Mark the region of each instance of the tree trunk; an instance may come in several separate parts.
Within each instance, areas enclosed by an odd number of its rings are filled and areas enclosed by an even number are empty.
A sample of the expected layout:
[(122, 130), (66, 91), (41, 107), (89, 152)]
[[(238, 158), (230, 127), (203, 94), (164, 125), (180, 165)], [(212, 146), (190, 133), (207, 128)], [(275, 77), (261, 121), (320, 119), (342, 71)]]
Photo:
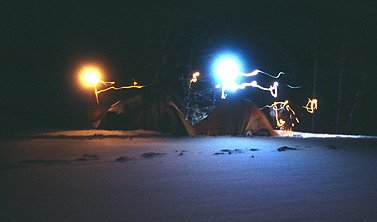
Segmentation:
[[(313, 70), (313, 77), (312, 94), (312, 98), (316, 98), (317, 79), (318, 69), (318, 57), (319, 39), (319, 26), (317, 26), (316, 34), (315, 39), (314, 53)], [(313, 113), (311, 121), (311, 131), (314, 132), (315, 128), (315, 123), (314, 125), (315, 119), (315, 114)]]
[(344, 67), (345, 47), (345, 39), (346, 35), (345, 30), (345, 24), (343, 27), (341, 48), (340, 63), (340, 70), (338, 76), (338, 83), (337, 100), (337, 104), (336, 123), (336, 131), (338, 134), (341, 128), (341, 121), (342, 101), (343, 85), (344, 71)]
[[(347, 133), (351, 133), (352, 129), (352, 126), (354, 118), (357, 108), (359, 105), (361, 96), (366, 93), (367, 93), (366, 86), (366, 77), (365, 68), (362, 68), (361, 71), (361, 79), (360, 86), (355, 94), (353, 105), (348, 116), (347, 129)], [(362, 67), (365, 67), (365, 65), (362, 65)]]

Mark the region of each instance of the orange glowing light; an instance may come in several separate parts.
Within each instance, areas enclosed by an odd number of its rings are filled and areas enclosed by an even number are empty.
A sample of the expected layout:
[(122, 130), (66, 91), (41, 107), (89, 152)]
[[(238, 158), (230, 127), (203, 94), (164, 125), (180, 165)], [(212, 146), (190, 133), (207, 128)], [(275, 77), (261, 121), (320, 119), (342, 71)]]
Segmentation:
[(97, 84), (102, 82), (101, 78), (101, 74), (98, 68), (90, 66), (89, 67), (85, 67), (81, 70), (80, 75), (81, 82), (82, 82), (84, 86), (89, 87), (96, 87)]
[(192, 77), (190, 81), (190, 85), (191, 87), (191, 83), (196, 83), (198, 79), (197, 79), (200, 75), (200, 73), (198, 72), (196, 72), (192, 74)]
[(316, 99), (312, 99), (308, 98), (308, 102), (305, 107), (304, 105), (303, 108), (304, 108), (310, 113), (314, 113), (314, 111), (318, 109), (318, 100)]
[[(89, 87), (93, 87), (96, 98), (97, 104), (99, 104), (99, 94), (110, 90), (120, 90), (124, 89), (137, 88), (139, 89), (145, 87), (143, 86), (138, 85), (138, 84), (134, 79), (133, 81), (133, 85), (127, 86), (116, 87), (114, 82), (108, 82), (101, 79), (101, 74), (100, 69), (94, 66), (86, 66), (81, 69), (80, 74), (80, 79), (84, 86)], [(98, 89), (101, 85), (103, 87), (99, 89)]]
[(293, 131), (291, 130), (284, 130), (283, 132), (285, 136), (292, 137), (293, 135)]
[[(289, 131), (295, 126), (295, 122), (298, 123), (300, 122), (296, 115), (295, 111), (290, 107), (288, 99), (283, 102), (274, 102), (273, 104), (269, 105), (267, 105), (261, 108), (262, 109), (267, 108), (265, 107), (271, 108), (274, 112), (275, 119), (276, 123), (276, 125), (279, 129), (284, 131), (286, 135), (290, 134)], [(279, 113), (279, 111), (285, 111), (289, 113), (289, 119), (291, 123), (291, 125), (290, 127), (286, 127), (287, 117), (285, 121), (283, 118)]]

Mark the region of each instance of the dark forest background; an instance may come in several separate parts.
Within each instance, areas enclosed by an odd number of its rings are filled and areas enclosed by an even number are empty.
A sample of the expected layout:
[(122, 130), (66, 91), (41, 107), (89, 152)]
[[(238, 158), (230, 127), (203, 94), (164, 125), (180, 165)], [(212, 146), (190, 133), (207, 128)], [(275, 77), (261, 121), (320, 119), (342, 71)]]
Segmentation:
[[(121, 85), (130, 85), (134, 79), (141, 84), (152, 84), (159, 90), (176, 98), (182, 97), (182, 76), (188, 78), (195, 71), (200, 71), (205, 84), (212, 88), (212, 63), (221, 52), (233, 52), (241, 56), (247, 73), (257, 68), (274, 75), (283, 70), (286, 74), (281, 80), (281, 85), (291, 84), (303, 87), (295, 90), (282, 86), (278, 100), (289, 99), (298, 110), (307, 103), (307, 98), (319, 98), (319, 109), (313, 116), (303, 112), (299, 113), (301, 121), (297, 129), (304, 131), (377, 135), (376, 99), (377, 51), (377, 20), (375, 3), (371, 1), (171, 1), (20, 1), (7, 1), (0, 3), (0, 69), (1, 135), (28, 130), (47, 129), (67, 129), (88, 127), (88, 112), (95, 102), (92, 93), (80, 87), (77, 80), (77, 69), (87, 62), (99, 64), (103, 68), (105, 79)], [(238, 94), (263, 106), (274, 100), (264, 92), (253, 89), (246, 89)], [(110, 93), (115, 98), (128, 91)], [(111, 103), (105, 96), (102, 101)]]

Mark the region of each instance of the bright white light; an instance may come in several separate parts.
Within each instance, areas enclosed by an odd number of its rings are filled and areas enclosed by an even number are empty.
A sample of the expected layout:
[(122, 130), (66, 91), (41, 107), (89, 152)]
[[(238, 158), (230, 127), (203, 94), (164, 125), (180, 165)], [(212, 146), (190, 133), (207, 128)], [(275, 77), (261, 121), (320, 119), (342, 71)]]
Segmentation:
[(240, 71), (238, 66), (237, 62), (232, 59), (228, 58), (226, 58), (221, 60), (220, 60), (218, 64), (216, 66), (216, 71), (219, 78), (222, 83), (234, 83)]
[(232, 55), (226, 55), (219, 58), (215, 64), (215, 71), (218, 83), (215, 88), (221, 88), (221, 98), (224, 99), (226, 98), (226, 91), (234, 91), (238, 89), (244, 89), (247, 87), (251, 87), (258, 88), (265, 91), (269, 91), (273, 97), (277, 98), (278, 90), (278, 82), (274, 82), (272, 86), (266, 87), (259, 85), (256, 80), (249, 82), (244, 80), (245, 77), (253, 77), (259, 75), (257, 74), (262, 74), (271, 78), (277, 79), (285, 73), (281, 72), (276, 76), (272, 75), (263, 71), (257, 69), (249, 73), (244, 73), (240, 67), (242, 65), (236, 57)]
[(88, 71), (84, 77), (85, 82), (90, 85), (90, 84), (93, 85), (97, 84), (99, 82), (99, 78), (97, 73), (91, 70), (89, 71)]
[(217, 76), (221, 83), (222, 88), (224, 89), (233, 91), (237, 89), (237, 84), (236, 82), (240, 72), (239, 63), (238, 65), (237, 61), (231, 58), (222, 58), (217, 64), (215, 68), (216, 68), (216, 72)]

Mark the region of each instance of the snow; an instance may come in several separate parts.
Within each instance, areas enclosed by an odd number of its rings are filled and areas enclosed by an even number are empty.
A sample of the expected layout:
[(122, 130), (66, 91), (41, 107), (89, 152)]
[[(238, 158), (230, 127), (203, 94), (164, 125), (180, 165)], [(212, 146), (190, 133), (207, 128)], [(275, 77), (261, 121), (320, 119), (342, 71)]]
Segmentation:
[[(50, 132), (17, 139), (0, 141), (0, 221), (377, 221), (377, 137), (347, 137), (319, 135), (298, 133), (293, 137), (171, 137), (151, 131), (108, 131), (85, 130), (81, 131), (70, 131)], [(285, 151), (277, 150), (286, 145)]]
[[(366, 138), (373, 139), (377, 139), (377, 136), (356, 135), (335, 134), (317, 133), (298, 132), (292, 132), (292, 135), (290, 135), (294, 137), (311, 138), (355, 138), (368, 139)], [(277, 131), (280, 136), (284, 136), (284, 132), (279, 130)]]

